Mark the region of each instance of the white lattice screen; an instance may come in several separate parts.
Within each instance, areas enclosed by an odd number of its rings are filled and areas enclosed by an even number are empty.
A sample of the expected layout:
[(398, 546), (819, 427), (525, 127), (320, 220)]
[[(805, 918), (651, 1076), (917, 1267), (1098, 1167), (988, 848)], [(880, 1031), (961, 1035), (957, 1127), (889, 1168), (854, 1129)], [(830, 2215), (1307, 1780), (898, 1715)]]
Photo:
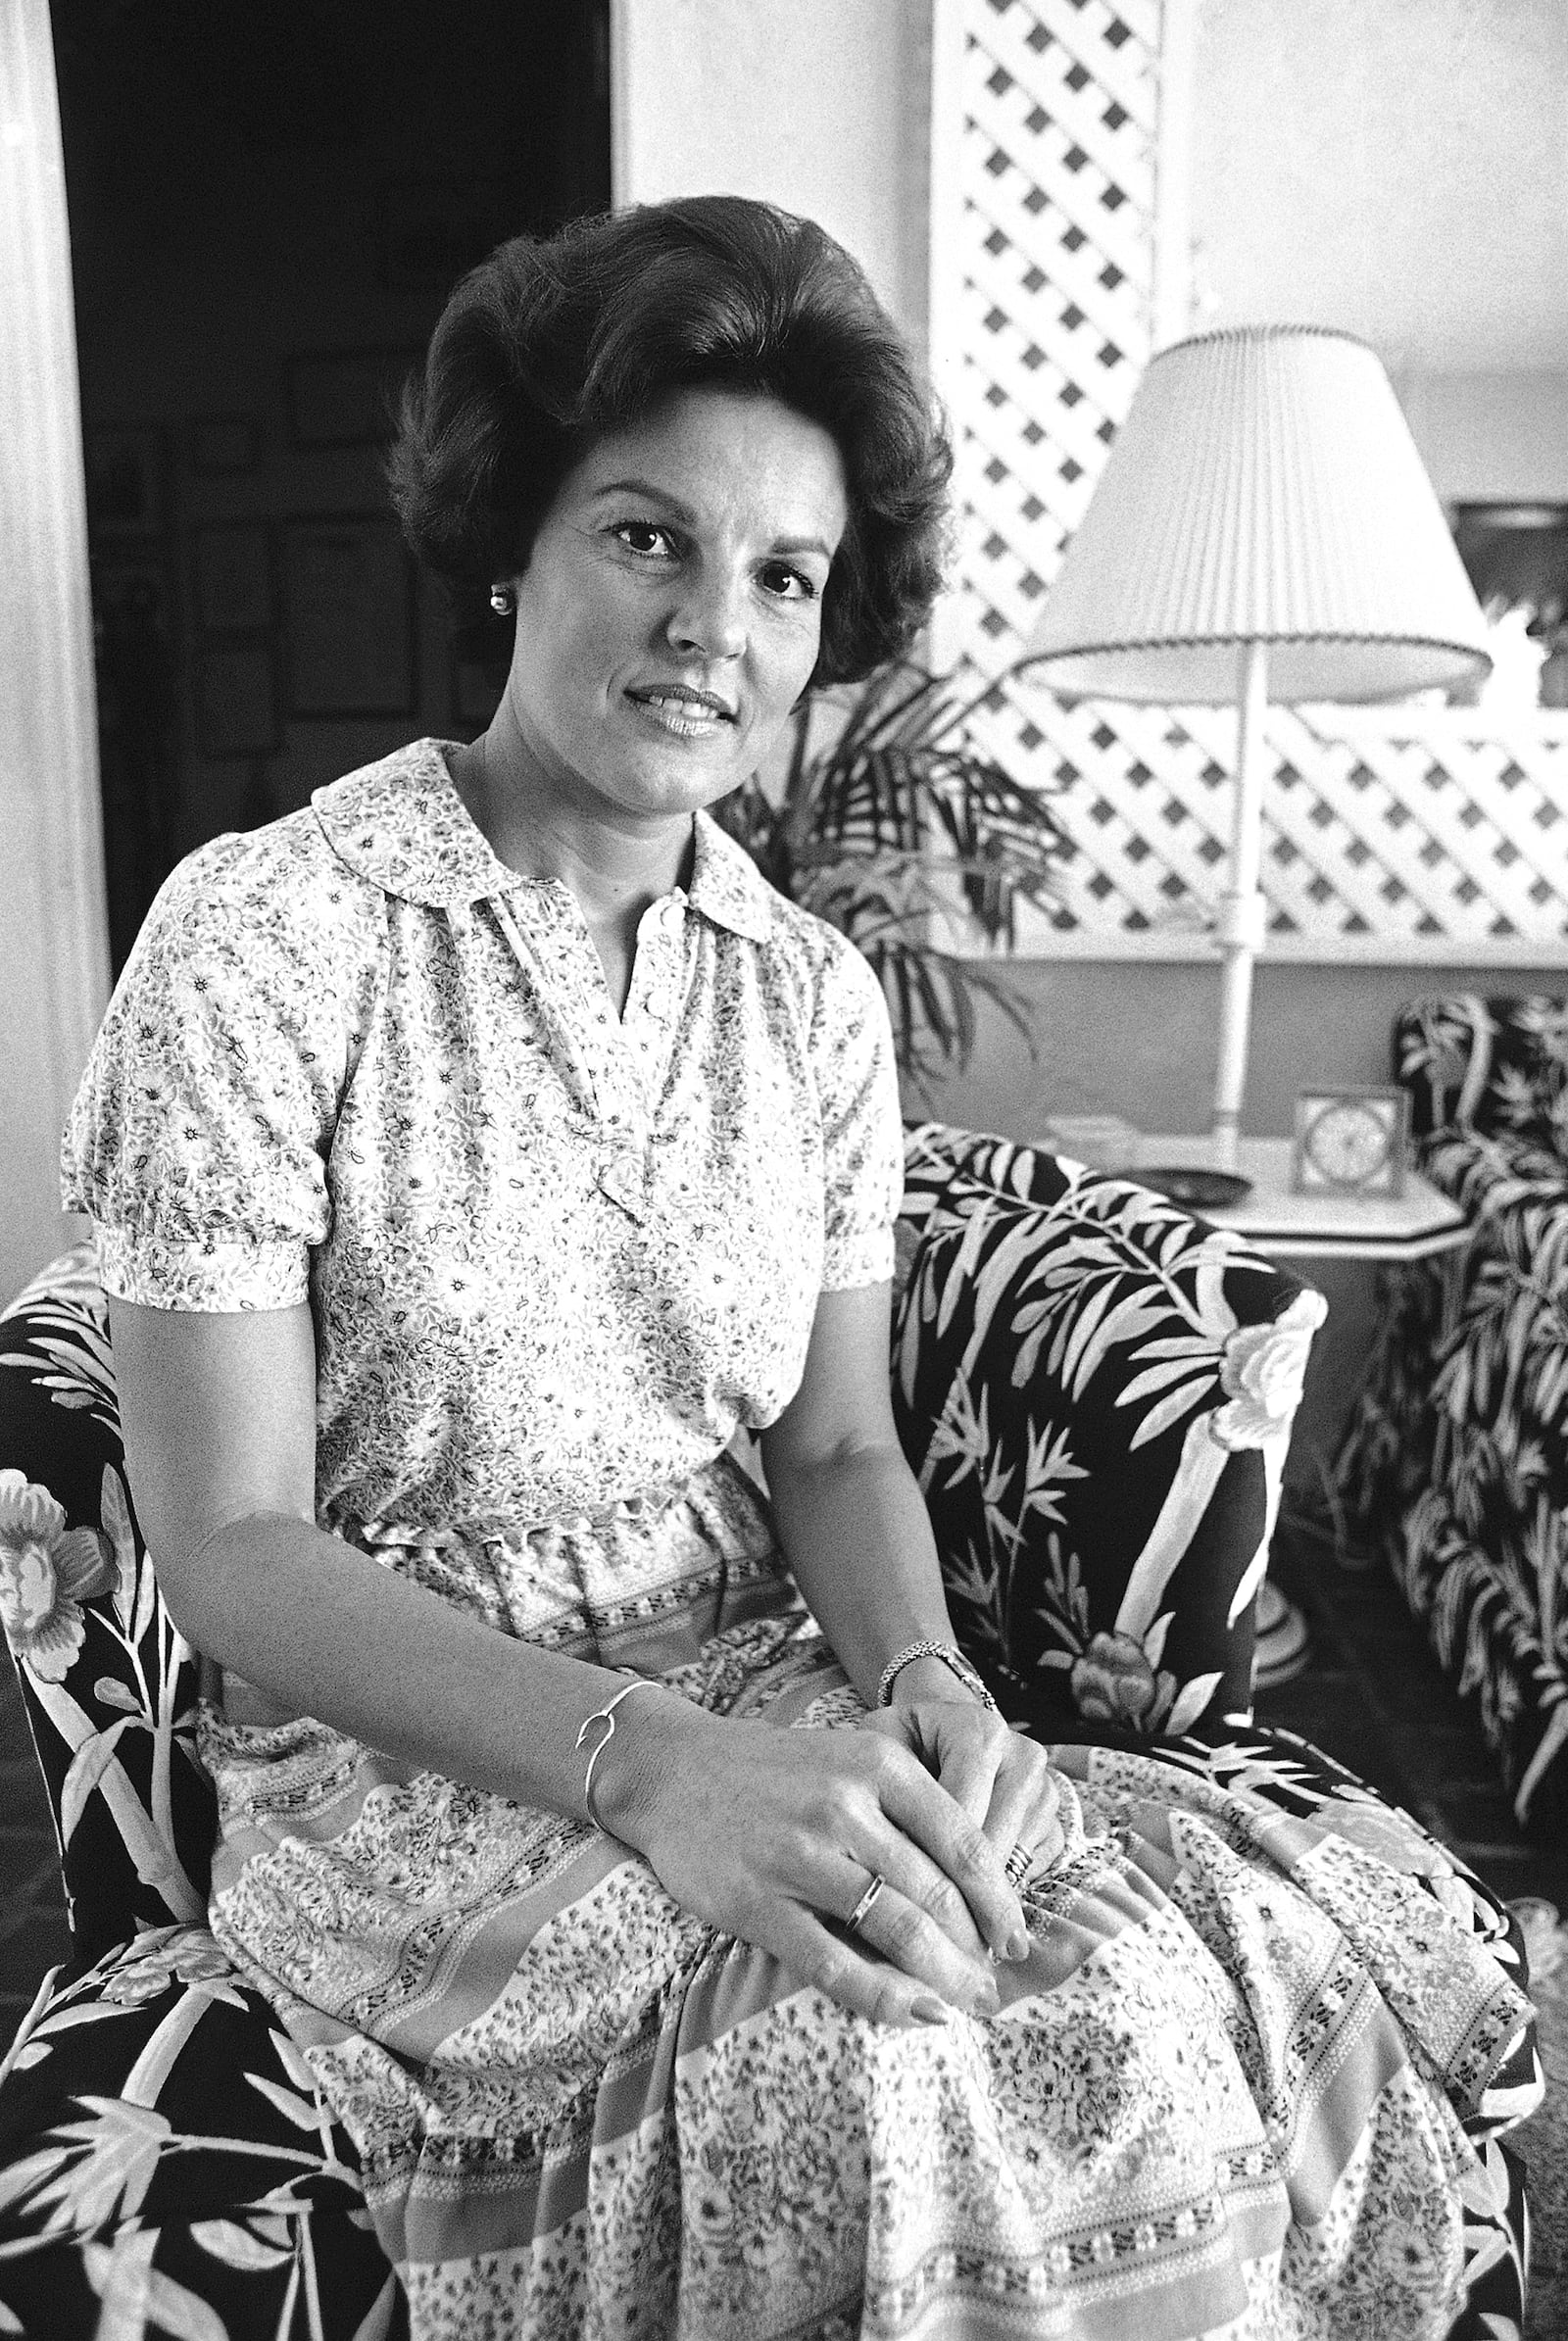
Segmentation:
[[(957, 151), (933, 177), (955, 191), (949, 294), (933, 297), (932, 341), (956, 355), (946, 379), (958, 436), (957, 500), (961, 516), (956, 594), (945, 616), (941, 650), (985, 678), (1001, 678), (1021, 652), (1040, 601), (1083, 510), (1152, 345), (1162, 20), (1161, 0), (951, 0), (961, 32), (960, 102), (933, 113)], [(1502, 730), (1483, 713), (1421, 709), (1296, 712), (1271, 708), (1266, 729), (1275, 768), (1264, 788), (1264, 874), (1273, 956), (1519, 960), (1561, 957), (1568, 934), (1568, 720), (1546, 716)], [(1019, 949), (1092, 955), (1199, 951), (1228, 842), (1235, 718), (1226, 710), (1155, 709), (1108, 702), (1069, 704), (1015, 677), (1000, 681), (986, 721), (992, 744), (1019, 777), (1064, 785), (1059, 809), (1076, 848), (1056, 921), (1023, 926)]]

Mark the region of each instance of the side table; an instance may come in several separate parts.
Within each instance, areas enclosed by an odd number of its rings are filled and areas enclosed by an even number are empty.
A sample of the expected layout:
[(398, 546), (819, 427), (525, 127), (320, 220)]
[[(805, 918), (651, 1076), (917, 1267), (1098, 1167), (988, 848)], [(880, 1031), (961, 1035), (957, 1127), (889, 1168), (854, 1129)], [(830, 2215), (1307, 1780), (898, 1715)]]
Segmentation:
[[(1292, 1139), (1247, 1137), (1239, 1141), (1237, 1169), (1251, 1182), (1251, 1192), (1237, 1204), (1203, 1208), (1200, 1216), (1242, 1234), (1276, 1258), (1359, 1258), (1377, 1262), (1409, 1262), (1455, 1248), (1466, 1241), (1469, 1224), (1461, 1208), (1417, 1172), (1406, 1168), (1402, 1194), (1396, 1197), (1322, 1193), (1299, 1195), (1291, 1192)], [(1212, 1162), (1212, 1143), (1205, 1137), (1141, 1136), (1132, 1162), (1122, 1165), (1135, 1177), (1140, 1166), (1204, 1167)]]
[[(1462, 1209), (1418, 1173), (1406, 1168), (1401, 1195), (1396, 1197), (1319, 1193), (1300, 1195), (1291, 1192), (1293, 1141), (1279, 1138), (1244, 1138), (1239, 1142), (1237, 1169), (1251, 1182), (1251, 1192), (1238, 1203), (1201, 1209), (1200, 1217), (1241, 1234), (1274, 1259), (1359, 1259), (1371, 1262), (1412, 1262), (1456, 1248), (1466, 1241), (1470, 1227)], [(1292, 1679), (1310, 1659), (1310, 1631), (1300, 1610), (1266, 1577), (1257, 1596), (1257, 1683), (1259, 1687)], [(1208, 1138), (1142, 1135), (1133, 1160), (1121, 1165), (1133, 1177), (1145, 1166), (1201, 1167), (1213, 1161)]]

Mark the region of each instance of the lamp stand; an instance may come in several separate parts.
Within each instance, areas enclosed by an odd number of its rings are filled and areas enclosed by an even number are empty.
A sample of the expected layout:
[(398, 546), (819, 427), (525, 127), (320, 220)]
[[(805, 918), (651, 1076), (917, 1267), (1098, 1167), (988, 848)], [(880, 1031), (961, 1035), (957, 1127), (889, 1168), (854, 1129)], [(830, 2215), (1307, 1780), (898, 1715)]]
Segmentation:
[(1212, 1126), (1214, 1167), (1234, 1174), (1248, 1058), (1253, 961), (1265, 937), (1266, 905), (1259, 888), (1264, 712), (1267, 701), (1267, 651), (1264, 642), (1252, 639), (1243, 647), (1240, 662), (1236, 770), (1227, 888), (1221, 897), (1214, 929), (1223, 958), (1220, 1027)]

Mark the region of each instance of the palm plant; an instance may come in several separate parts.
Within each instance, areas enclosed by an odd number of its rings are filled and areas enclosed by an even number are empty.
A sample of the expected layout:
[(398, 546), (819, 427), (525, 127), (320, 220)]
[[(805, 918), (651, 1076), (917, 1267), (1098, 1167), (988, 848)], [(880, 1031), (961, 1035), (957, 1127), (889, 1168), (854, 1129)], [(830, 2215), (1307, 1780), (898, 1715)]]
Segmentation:
[(755, 779), (720, 807), (718, 816), (780, 892), (838, 926), (868, 958), (887, 996), (900, 1068), (929, 1102), (937, 1074), (965, 1068), (975, 1044), (978, 1000), (989, 999), (1035, 1049), (1014, 979), (941, 941), (944, 935), (982, 951), (1012, 944), (1019, 898), (1048, 912), (1060, 902), (1056, 865), (1072, 851), (1045, 790), (1021, 786), (974, 737), (971, 722), (996, 690), (995, 682), (966, 698), (955, 677), (902, 662), (880, 668), (860, 688), (835, 737), (813, 746), (812, 702), (799, 710), (783, 786), (775, 795)]

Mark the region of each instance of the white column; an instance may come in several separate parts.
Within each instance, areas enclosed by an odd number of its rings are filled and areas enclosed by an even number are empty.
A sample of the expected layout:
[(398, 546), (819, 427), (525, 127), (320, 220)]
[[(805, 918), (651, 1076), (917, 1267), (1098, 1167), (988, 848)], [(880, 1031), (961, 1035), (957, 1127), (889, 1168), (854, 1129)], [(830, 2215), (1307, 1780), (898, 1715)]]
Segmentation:
[(60, 1215), (56, 1167), (60, 1130), (108, 992), (108, 954), (79, 410), (66, 191), (47, 0), (0, 0), (0, 799), (6, 851), (0, 884), (0, 1296), (7, 1298), (74, 1233)]
[[(931, 49), (929, 111), (929, 203), (927, 291), (927, 351), (931, 383), (948, 411), (956, 446), (962, 389), (963, 305), (963, 73), (966, 0), (930, 0)], [(931, 613), (927, 653), (930, 665), (941, 671), (956, 666), (963, 649), (958, 578), (954, 574)]]
[(1157, 126), (1155, 157), (1156, 191), (1152, 276), (1152, 348), (1157, 352), (1191, 331), (1192, 231), (1191, 227), (1192, 135), (1196, 0), (1161, 0)]

